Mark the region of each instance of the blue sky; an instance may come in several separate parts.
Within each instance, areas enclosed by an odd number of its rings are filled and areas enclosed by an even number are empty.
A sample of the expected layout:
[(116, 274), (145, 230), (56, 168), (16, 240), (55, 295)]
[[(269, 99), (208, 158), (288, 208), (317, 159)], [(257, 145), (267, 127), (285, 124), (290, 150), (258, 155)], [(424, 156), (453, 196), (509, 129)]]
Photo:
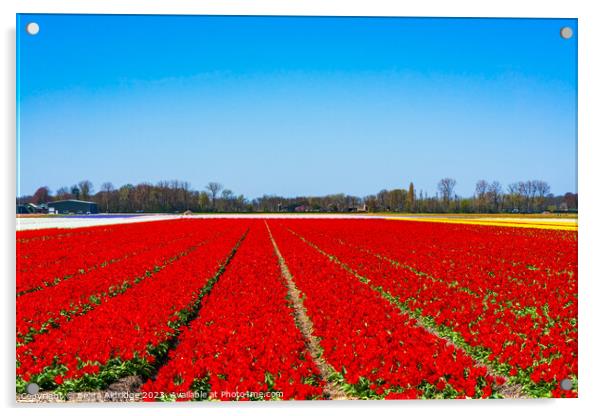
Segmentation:
[[(449, 176), (457, 180), (456, 193), (469, 197), (478, 179), (498, 180), (504, 185), (520, 180), (544, 179), (556, 194), (576, 191), (577, 20), (569, 19), (316, 18), (298, 17), (123, 16), (67, 15), (19, 15), (18, 20), (18, 195), (30, 194), (44, 184), (52, 190), (89, 178), (98, 190), (102, 182), (110, 181), (116, 186), (169, 179), (187, 180), (197, 190), (216, 180), (234, 191), (252, 198), (263, 194), (314, 195), (343, 192), (363, 197), (385, 188), (407, 187), (409, 182), (433, 195), (439, 179)], [(40, 23), (40, 34), (31, 37), (23, 31), (29, 21)], [(576, 35), (570, 40), (560, 38), (561, 27), (570, 26)]]

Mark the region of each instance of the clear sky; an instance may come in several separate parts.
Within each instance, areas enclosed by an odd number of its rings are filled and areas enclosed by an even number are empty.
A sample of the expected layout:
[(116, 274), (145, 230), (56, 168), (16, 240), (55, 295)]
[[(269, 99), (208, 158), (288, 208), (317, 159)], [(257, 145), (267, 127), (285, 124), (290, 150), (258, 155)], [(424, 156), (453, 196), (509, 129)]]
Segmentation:
[[(187, 180), (196, 190), (215, 180), (233, 191), (252, 198), (263, 194), (314, 195), (343, 192), (361, 197), (386, 188), (407, 187), (410, 182), (433, 195), (439, 179), (449, 176), (457, 180), (456, 193), (471, 196), (477, 179), (498, 180), (504, 185), (520, 180), (541, 179), (548, 181), (554, 194), (576, 191), (577, 20), (569, 19), (314, 18), (308, 17), (111, 16), (79, 15), (19, 15), (18, 20), (18, 195), (32, 194), (42, 184), (53, 190), (89, 178), (97, 191), (106, 180), (117, 186), (170, 179)], [(35, 36), (25, 34), (24, 27), (31, 21), (39, 22), (40, 32)], [(559, 35), (562, 26), (571, 26), (575, 35), (567, 41)]]

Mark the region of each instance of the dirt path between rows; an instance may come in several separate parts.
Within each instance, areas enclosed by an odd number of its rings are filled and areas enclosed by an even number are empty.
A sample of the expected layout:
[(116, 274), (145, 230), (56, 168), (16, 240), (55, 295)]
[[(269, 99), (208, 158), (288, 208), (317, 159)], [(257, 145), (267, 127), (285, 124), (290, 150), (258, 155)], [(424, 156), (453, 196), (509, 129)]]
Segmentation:
[(293, 277), (288, 268), (272, 234), (269, 225), (264, 221), (271, 241), (279, 261), (282, 275), (285, 279), (288, 291), (294, 311), (296, 323), (305, 339), (307, 348), (322, 377), (326, 384), (324, 390), (330, 399), (335, 400), (353, 400), (354, 398), (347, 395), (341, 388), (330, 381), (330, 376), (336, 371), (326, 361), (322, 356), (323, 351), (316, 336), (313, 333), (313, 325), (309, 317), (301, 299), (301, 293), (296, 286), (294, 282)]

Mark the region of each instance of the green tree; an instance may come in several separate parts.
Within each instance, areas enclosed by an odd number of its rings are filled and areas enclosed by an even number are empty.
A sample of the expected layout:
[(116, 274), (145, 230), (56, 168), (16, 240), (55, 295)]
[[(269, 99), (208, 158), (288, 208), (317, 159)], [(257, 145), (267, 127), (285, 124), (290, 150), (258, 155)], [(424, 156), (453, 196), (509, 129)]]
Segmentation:
[(83, 181), (79, 182), (78, 187), (80, 191), (81, 197), (84, 200), (89, 200), (93, 190), (93, 186), (91, 181), (87, 180), (81, 180)]
[(73, 185), (71, 189), (71, 195), (73, 195), (74, 199), (79, 199), (80, 195), (80, 190), (77, 185)]
[(407, 194), (406, 201), (406, 210), (413, 212), (415, 211), (415, 204), (416, 196), (413, 182), (410, 182)]
[(203, 191), (199, 193), (199, 206), (201, 211), (209, 211), (211, 207), (211, 201), (210, 197), (208, 193), (204, 191)]

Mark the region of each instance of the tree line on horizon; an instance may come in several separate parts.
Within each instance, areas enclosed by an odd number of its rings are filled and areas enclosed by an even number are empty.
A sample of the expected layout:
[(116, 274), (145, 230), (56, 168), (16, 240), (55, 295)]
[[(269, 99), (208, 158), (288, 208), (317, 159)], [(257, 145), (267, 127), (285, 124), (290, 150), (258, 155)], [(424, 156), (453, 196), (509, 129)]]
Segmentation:
[(547, 182), (540, 180), (529, 180), (512, 183), (505, 188), (497, 181), (489, 182), (480, 179), (476, 184), (474, 194), (469, 197), (460, 197), (455, 193), (456, 179), (444, 178), (439, 181), (436, 194), (431, 195), (421, 190), (417, 192), (412, 181), (407, 188), (384, 189), (375, 194), (362, 197), (353, 196), (341, 193), (315, 197), (311, 196), (286, 197), (267, 195), (250, 200), (242, 194), (238, 195), (218, 182), (211, 182), (201, 191), (195, 190), (185, 181), (161, 181), (155, 184), (143, 183), (137, 185), (127, 184), (117, 188), (110, 182), (104, 182), (95, 194), (93, 185), (88, 179), (70, 187), (61, 187), (53, 194), (47, 186), (39, 187), (33, 195), (17, 197), (17, 204), (32, 203), (38, 205), (58, 200), (75, 199), (96, 202), (100, 212), (115, 213), (146, 212), (150, 213), (193, 212), (397, 212), (424, 213), (495, 213), (514, 212), (528, 213), (548, 211), (575, 212), (578, 206), (578, 194), (568, 192), (563, 195), (553, 195)]

